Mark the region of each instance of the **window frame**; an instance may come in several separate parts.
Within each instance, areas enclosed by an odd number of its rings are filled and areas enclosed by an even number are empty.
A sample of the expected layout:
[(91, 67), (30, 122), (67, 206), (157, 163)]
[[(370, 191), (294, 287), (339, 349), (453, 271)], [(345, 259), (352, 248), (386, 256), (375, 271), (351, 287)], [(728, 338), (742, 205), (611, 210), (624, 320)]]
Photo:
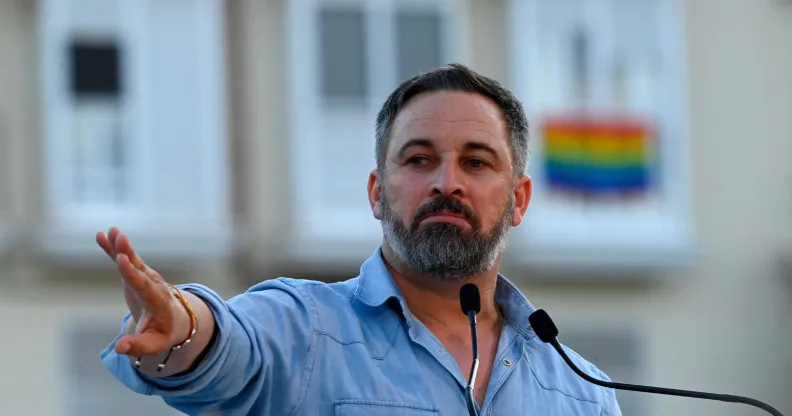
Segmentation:
[[(93, 234), (115, 224), (128, 233), (140, 252), (156, 251), (155, 256), (170, 261), (223, 258), (231, 252), (232, 230), (230, 211), (226, 84), (224, 52), (225, 27), (223, 2), (216, 0), (195, 3), (189, 11), (197, 27), (196, 42), (203, 44), (195, 76), (203, 82), (202, 98), (195, 110), (201, 114), (204, 127), (198, 136), (177, 138), (198, 149), (195, 159), (166, 168), (154, 163), (157, 139), (153, 130), (153, 115), (157, 110), (150, 93), (152, 86), (153, 60), (147, 47), (150, 39), (146, 29), (146, 9), (150, 3), (118, 0), (111, 7), (118, 8), (117, 20), (99, 24), (94, 21), (78, 24), (70, 9), (70, 2), (62, 0), (42, 0), (37, 8), (38, 20), (41, 98), (42, 143), (44, 220), (37, 236), (38, 249), (52, 260), (81, 262), (97, 258)], [(84, 36), (108, 35), (118, 38), (122, 48), (122, 82), (125, 92), (126, 123), (124, 134), (136, 139), (125, 143), (131, 170), (136, 172), (129, 181), (130, 193), (139, 204), (123, 206), (74, 202), (68, 195), (69, 180), (76, 168), (70, 161), (71, 107), (67, 77), (63, 76), (63, 60), (67, 57), (69, 41)], [(171, 170), (190, 169), (189, 162), (201, 167), (194, 180), (201, 182), (202, 193), (192, 202), (203, 209), (192, 211), (188, 209), (167, 210), (157, 206), (154, 184)]]
[[(444, 55), (440, 62), (466, 62), (468, 54), (468, 25), (469, 0), (294, 0), (287, 3), (288, 29), (287, 42), (289, 77), (288, 81), (290, 102), (291, 152), (292, 207), (294, 222), (288, 252), (305, 259), (358, 259), (362, 255), (368, 255), (381, 241), (381, 225), (373, 217), (369, 206), (362, 204), (359, 209), (351, 209), (347, 206), (333, 207), (316, 198), (321, 195), (322, 183), (318, 178), (324, 170), (318, 144), (321, 137), (320, 122), (310, 122), (324, 116), (321, 100), (318, 45), (317, 38), (318, 25), (315, 17), (320, 7), (327, 5), (342, 7), (363, 7), (369, 19), (366, 24), (368, 51), (389, 51), (378, 55), (369, 54), (367, 61), (370, 76), (369, 89), (369, 102), (364, 114), (370, 122), (370, 142), (362, 144), (371, 147), (370, 158), (363, 162), (375, 169), (374, 142), (374, 121), (380, 105), (395, 86), (389, 84), (388, 79), (397, 79), (398, 67), (396, 61), (398, 50), (394, 41), (397, 10), (408, 8), (416, 10), (439, 10), (441, 18), (441, 43)], [(366, 191), (366, 177), (361, 177), (359, 182), (348, 186), (356, 186), (363, 195)]]
[[(662, 141), (661, 156), (663, 162), (664, 182), (675, 184), (662, 196), (669, 199), (656, 214), (636, 215), (630, 222), (614, 214), (610, 220), (596, 223), (584, 218), (577, 220), (561, 215), (551, 206), (544, 207), (541, 176), (536, 170), (536, 163), (529, 163), (529, 173), (534, 179), (534, 197), (522, 225), (516, 230), (508, 251), (510, 261), (520, 266), (577, 275), (585, 274), (598, 278), (603, 277), (597, 270), (618, 274), (623, 271), (630, 275), (640, 271), (689, 266), (693, 260), (695, 245), (692, 189), (693, 185), (688, 120), (687, 87), (685, 60), (687, 48), (685, 44), (684, 5), (681, 0), (669, 0), (658, 5), (660, 23), (664, 29), (660, 39), (660, 51), (667, 65), (663, 74), (666, 103), (661, 108), (668, 134), (674, 139)], [(542, 145), (535, 130), (540, 107), (531, 100), (531, 91), (536, 91), (536, 83), (540, 75), (531, 77), (532, 62), (539, 60), (536, 50), (537, 46), (528, 41), (534, 33), (542, 30), (536, 10), (539, 0), (510, 0), (508, 5), (512, 63), (511, 70), (515, 93), (523, 103), (531, 125), (532, 154), (541, 154)], [(589, 12), (600, 19), (610, 19), (611, 14), (604, 12), (604, 7), (613, 7), (613, 0), (595, 0), (587, 3)], [(604, 33), (605, 42), (613, 33)]]

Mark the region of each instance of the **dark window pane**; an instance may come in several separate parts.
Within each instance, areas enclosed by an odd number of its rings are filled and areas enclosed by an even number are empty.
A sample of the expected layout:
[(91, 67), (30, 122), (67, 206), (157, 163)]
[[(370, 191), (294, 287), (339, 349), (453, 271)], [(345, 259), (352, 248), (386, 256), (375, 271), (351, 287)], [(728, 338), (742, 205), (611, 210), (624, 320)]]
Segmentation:
[(68, 86), (72, 101), (72, 111), (73, 179), (73, 196), (76, 201), (107, 202), (123, 203), (127, 195), (127, 156), (124, 142), (122, 101), (123, 96), (121, 52), (118, 43), (112, 39), (92, 39), (78, 38), (72, 40), (67, 49), (68, 59)]
[(73, 97), (78, 98), (86, 96), (97, 96), (118, 98), (121, 93), (120, 56), (118, 45), (114, 42), (108, 41), (104, 42), (96, 41), (74, 41), (70, 47), (71, 90)]
[(397, 61), (399, 82), (408, 79), (420, 73), (435, 69), (443, 64), (442, 59), (443, 55), (442, 46), (442, 23), (441, 18), (436, 12), (400, 11), (397, 16), (396, 24), (397, 38)]
[(321, 87), (322, 94), (325, 99), (364, 100), (368, 93), (368, 82), (367, 59), (365, 36), (365, 16), (362, 10), (350, 9), (326, 8), (320, 12), (319, 21), (319, 31)]

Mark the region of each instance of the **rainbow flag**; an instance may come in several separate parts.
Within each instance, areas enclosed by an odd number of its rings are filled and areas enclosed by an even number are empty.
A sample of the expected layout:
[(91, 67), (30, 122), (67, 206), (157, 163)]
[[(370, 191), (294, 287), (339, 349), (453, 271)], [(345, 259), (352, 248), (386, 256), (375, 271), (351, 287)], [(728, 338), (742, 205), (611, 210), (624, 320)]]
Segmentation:
[(568, 117), (548, 119), (541, 127), (544, 144), (545, 174), (552, 189), (591, 194), (615, 194), (643, 192), (650, 188), (652, 176), (656, 163), (656, 149), (654, 145), (654, 133), (647, 123), (637, 120), (612, 118)]

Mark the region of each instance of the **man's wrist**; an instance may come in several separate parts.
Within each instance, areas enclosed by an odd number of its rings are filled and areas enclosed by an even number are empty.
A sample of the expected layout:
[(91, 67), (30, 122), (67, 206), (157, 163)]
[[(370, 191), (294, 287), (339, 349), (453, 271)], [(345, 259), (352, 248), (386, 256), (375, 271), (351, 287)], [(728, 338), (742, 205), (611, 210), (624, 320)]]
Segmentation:
[[(174, 337), (171, 341), (171, 346), (182, 344), (186, 340), (190, 338), (191, 334), (191, 316), (180, 300), (175, 295), (172, 300), (171, 306), (174, 312), (174, 326), (173, 333)], [(195, 322), (195, 326), (199, 323)]]

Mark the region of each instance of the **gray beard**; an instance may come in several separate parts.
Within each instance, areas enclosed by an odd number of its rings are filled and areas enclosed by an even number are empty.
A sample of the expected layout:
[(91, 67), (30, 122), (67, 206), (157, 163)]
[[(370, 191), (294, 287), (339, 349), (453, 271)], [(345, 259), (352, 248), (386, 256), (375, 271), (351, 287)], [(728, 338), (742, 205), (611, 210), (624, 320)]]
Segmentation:
[[(472, 226), (472, 230), (466, 230), (453, 224), (445, 223), (437, 223), (419, 224), (416, 217), (407, 228), (406, 223), (393, 212), (387, 201), (384, 187), (381, 192), (382, 218), (381, 222), (385, 241), (399, 259), (411, 270), (444, 282), (459, 282), (491, 270), (495, 265), (506, 246), (508, 233), (514, 213), (514, 198), (511, 193), (500, 221), (494, 225), (489, 233), (483, 233), (476, 217), (468, 218)], [(420, 208), (415, 216), (420, 215)], [(467, 215), (475, 215), (468, 211)]]

